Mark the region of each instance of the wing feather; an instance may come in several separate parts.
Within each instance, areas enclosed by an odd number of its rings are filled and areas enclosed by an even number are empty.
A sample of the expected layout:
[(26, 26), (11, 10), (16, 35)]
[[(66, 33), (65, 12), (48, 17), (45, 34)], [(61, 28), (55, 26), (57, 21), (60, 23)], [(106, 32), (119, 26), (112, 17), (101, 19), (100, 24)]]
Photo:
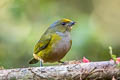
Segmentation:
[(49, 44), (51, 40), (51, 36), (47, 36), (45, 35), (41, 37), (41, 38), (35, 46), (34, 50), (34, 54), (36, 54), (47, 47)]

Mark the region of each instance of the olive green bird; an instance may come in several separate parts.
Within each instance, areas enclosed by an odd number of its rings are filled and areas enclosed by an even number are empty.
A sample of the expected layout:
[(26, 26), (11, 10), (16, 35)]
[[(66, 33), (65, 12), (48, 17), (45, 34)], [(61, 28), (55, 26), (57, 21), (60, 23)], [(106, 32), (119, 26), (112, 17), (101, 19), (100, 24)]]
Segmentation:
[(30, 64), (34, 64), (38, 62), (39, 60), (41, 63), (40, 65), (42, 66), (42, 62), (63, 62), (61, 61), (60, 61), (66, 54), (70, 49), (72, 44), (72, 42), (70, 34), (72, 27), (75, 23), (75, 22), (68, 19), (62, 19), (60, 20), (59, 20), (52, 24), (46, 31), (42, 36), (38, 42), (35, 46), (33, 56), (34, 58), (28, 63)]

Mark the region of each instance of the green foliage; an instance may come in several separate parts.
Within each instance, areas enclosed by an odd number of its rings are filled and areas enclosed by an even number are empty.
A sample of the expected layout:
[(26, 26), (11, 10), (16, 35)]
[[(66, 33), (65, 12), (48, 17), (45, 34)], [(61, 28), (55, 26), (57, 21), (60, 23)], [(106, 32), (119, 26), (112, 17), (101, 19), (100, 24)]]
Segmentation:
[(110, 54), (111, 57), (117, 65), (119, 68), (120, 66), (120, 62), (117, 63), (117, 57), (114, 53), (113, 55), (112, 48), (113, 47), (109, 46)]
[(116, 55), (114, 55), (112, 51), (112, 47), (110, 46), (109, 45), (110, 54), (111, 58), (116, 62), (117, 58)]

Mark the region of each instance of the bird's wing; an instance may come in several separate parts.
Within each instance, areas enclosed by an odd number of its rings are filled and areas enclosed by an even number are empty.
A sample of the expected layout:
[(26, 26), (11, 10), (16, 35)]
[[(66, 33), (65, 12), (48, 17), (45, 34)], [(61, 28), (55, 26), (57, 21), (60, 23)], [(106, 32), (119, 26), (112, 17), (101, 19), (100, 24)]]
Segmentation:
[(61, 36), (57, 35), (59, 34), (54, 33), (53, 34), (47, 35), (45, 35), (42, 37), (41, 38), (35, 46), (34, 53), (35, 54), (36, 54), (47, 47), (48, 46), (52, 46), (50, 45), (54, 44), (60, 40), (61, 40)]
[(41, 38), (35, 46), (34, 50), (34, 54), (36, 54), (47, 47), (49, 44), (51, 40), (51, 36), (50, 35), (48, 36), (44, 36), (46, 35), (42, 36)]

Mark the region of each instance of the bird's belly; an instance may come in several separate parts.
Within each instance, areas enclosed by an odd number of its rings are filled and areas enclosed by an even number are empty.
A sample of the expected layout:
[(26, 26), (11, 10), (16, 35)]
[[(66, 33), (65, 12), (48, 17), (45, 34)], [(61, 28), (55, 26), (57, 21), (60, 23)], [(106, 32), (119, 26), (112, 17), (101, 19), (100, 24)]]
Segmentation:
[(61, 60), (66, 54), (70, 49), (71, 47), (71, 39), (68, 39), (64, 38), (58, 42), (57, 43), (52, 45), (52, 51), (49, 53), (47, 58), (45, 58), (47, 59), (43, 61), (46, 62), (55, 62)]

